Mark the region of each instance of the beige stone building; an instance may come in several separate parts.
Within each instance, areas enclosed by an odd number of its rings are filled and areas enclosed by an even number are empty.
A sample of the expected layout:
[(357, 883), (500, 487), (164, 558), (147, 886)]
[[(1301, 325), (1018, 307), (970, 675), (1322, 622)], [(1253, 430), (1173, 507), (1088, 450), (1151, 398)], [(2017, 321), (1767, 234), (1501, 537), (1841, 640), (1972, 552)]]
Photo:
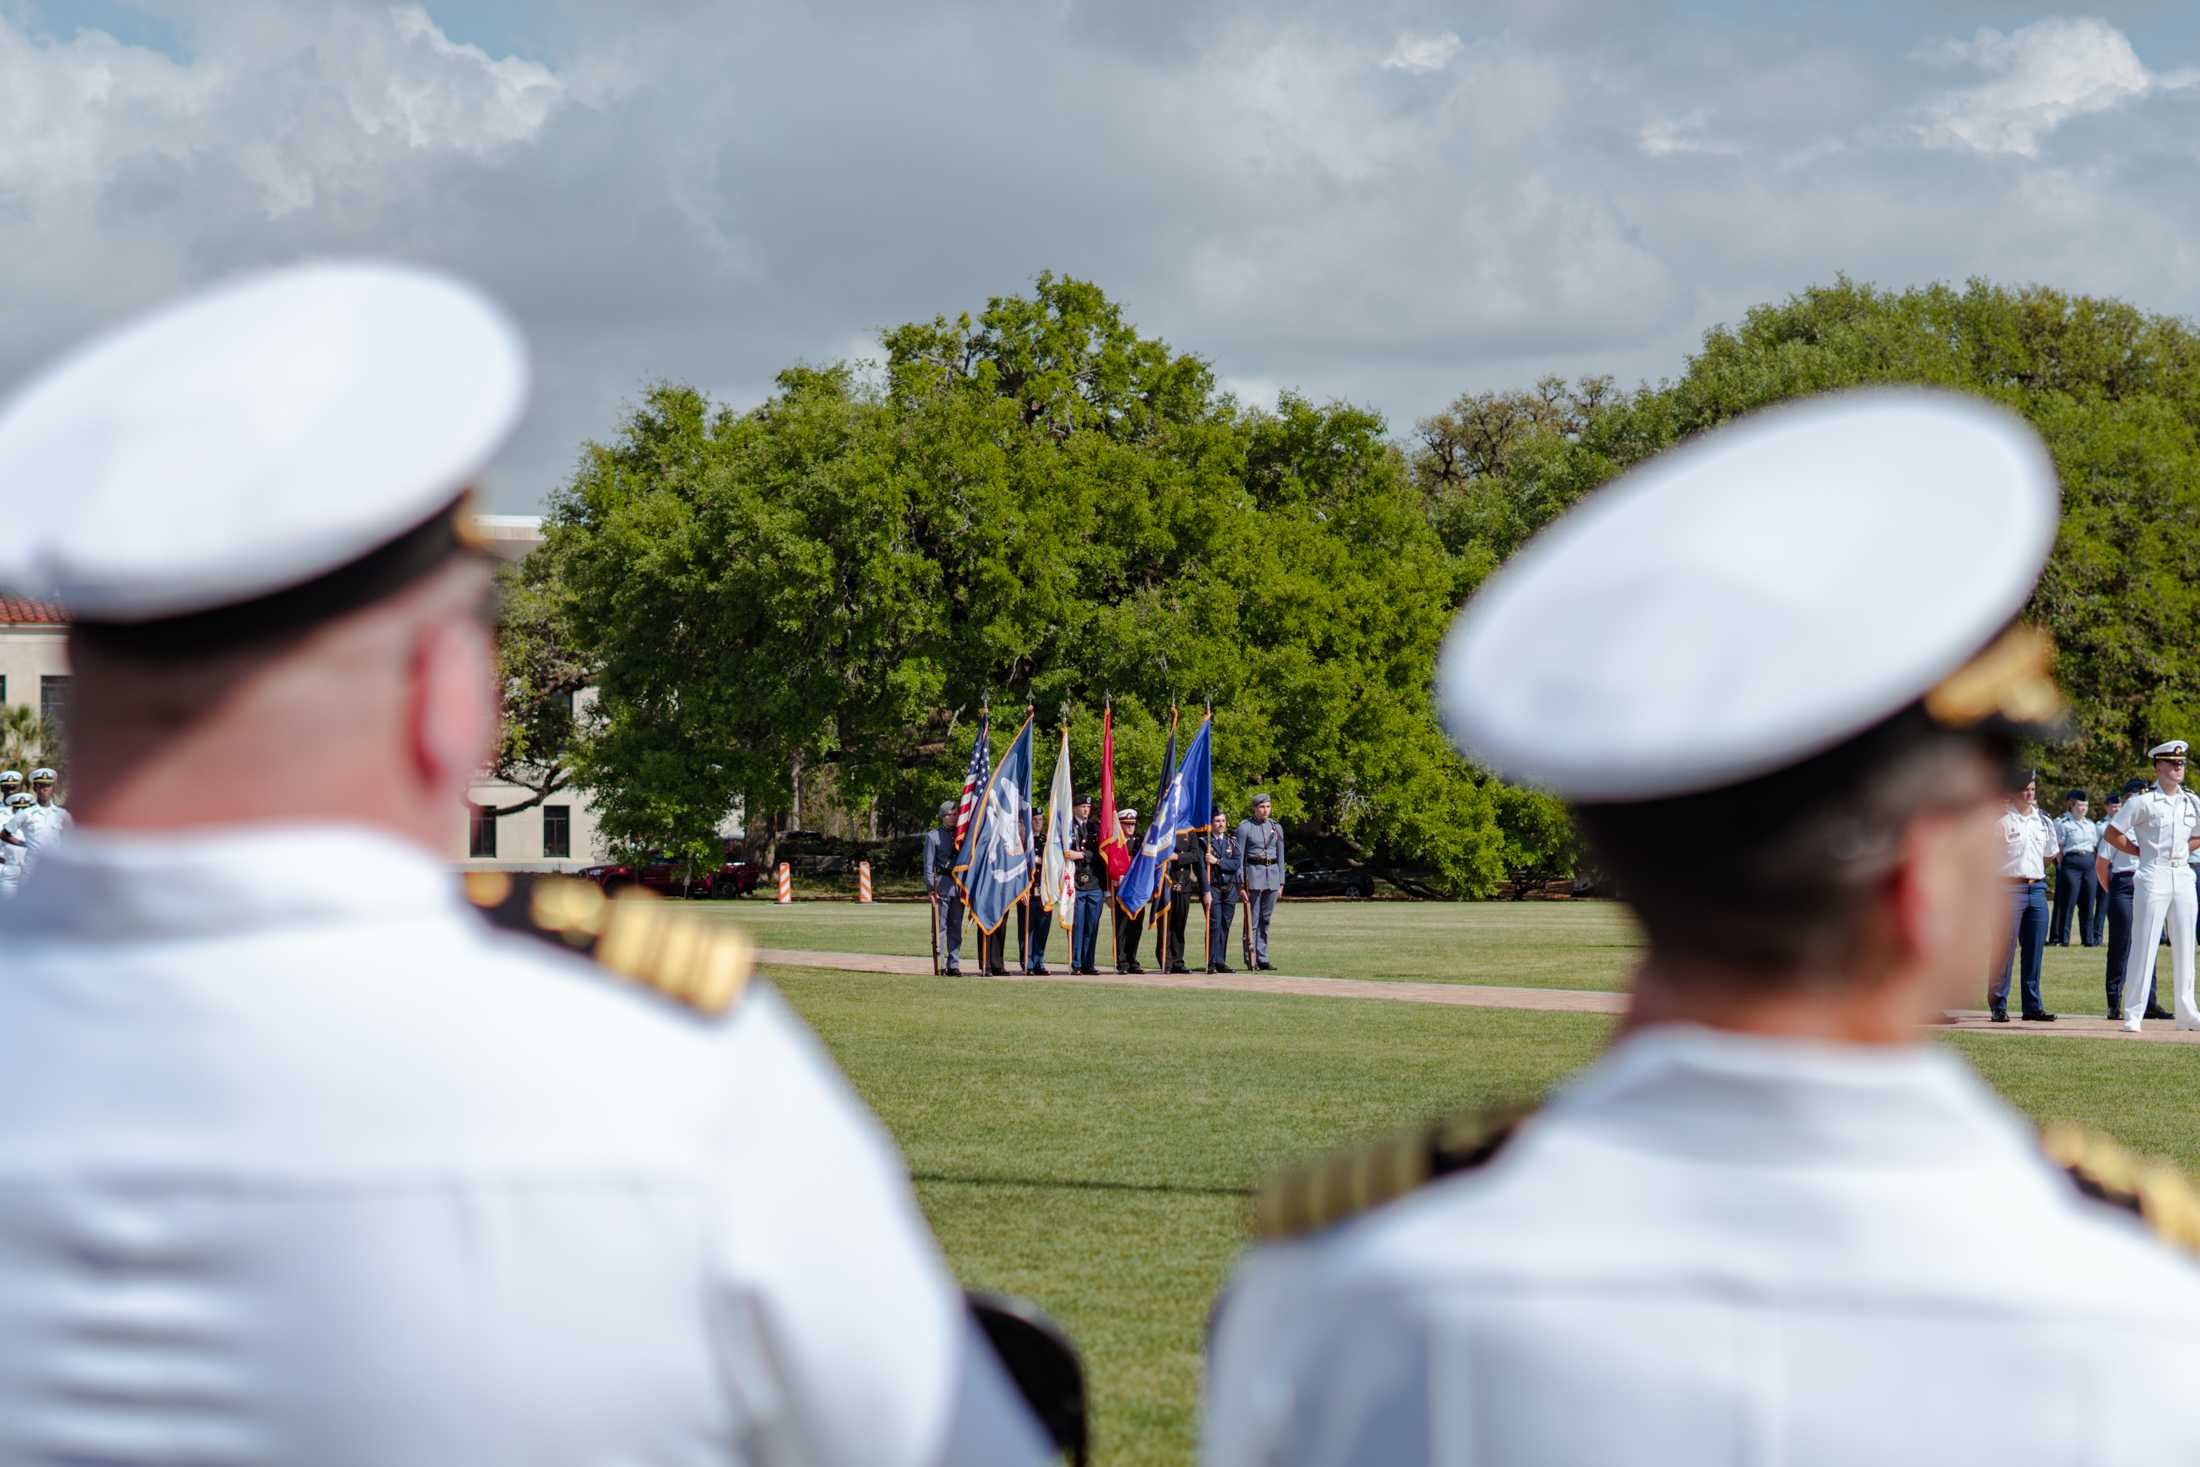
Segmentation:
[[(469, 804), (455, 816), (450, 854), (455, 864), (467, 869), (568, 871), (603, 860), (595, 813), (584, 795), (576, 790), (561, 791), (531, 809), (491, 819), (487, 812), (521, 803), (530, 792), (510, 784), (486, 779), (469, 789)], [(542, 540), (539, 516), (481, 515), (475, 520), (478, 533), (498, 557), (518, 562)]]
[[(494, 819), (485, 819), (483, 812), (519, 803), (528, 792), (507, 784), (487, 780), (470, 789), (468, 806), (453, 812), (448, 850), (453, 863), (465, 868), (571, 870), (602, 859), (593, 809), (578, 791), (561, 792), (532, 809)], [(66, 627), (58, 608), (45, 603), (0, 596), (0, 701), (37, 709), (49, 730), (66, 731), (69, 697)], [(541, 539), (539, 518), (532, 516), (486, 516), (480, 528), (498, 555), (516, 562)]]
[(66, 627), (57, 608), (46, 603), (0, 595), (0, 704), (24, 705), (40, 713), (51, 736), (65, 733), (69, 699), (69, 672), (66, 654)]

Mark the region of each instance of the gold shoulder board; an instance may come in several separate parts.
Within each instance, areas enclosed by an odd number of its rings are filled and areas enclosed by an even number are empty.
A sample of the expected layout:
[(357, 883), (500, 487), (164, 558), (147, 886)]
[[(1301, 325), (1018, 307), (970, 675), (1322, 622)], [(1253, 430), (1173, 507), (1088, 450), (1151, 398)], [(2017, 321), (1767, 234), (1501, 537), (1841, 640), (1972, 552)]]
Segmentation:
[(737, 1007), (754, 971), (754, 946), (738, 928), (677, 911), (654, 894), (635, 887), (608, 898), (594, 884), (572, 878), (469, 871), (463, 879), (466, 898), (499, 929), (529, 934), (590, 958), (613, 975), (704, 1015), (722, 1016)]
[(1432, 1181), (1484, 1165), (1496, 1155), (1532, 1111), (1532, 1107), (1463, 1112), (1284, 1170), (1264, 1185), (1256, 1196), (1255, 1231), (1265, 1239), (1285, 1239), (1320, 1232), (1395, 1200)]
[(2049, 1158), (2066, 1172), (2083, 1195), (2137, 1214), (2162, 1240), (2189, 1253), (2200, 1253), (2200, 1191), (2182, 1171), (2167, 1162), (2142, 1157), (2103, 1135), (2059, 1122), (2042, 1131), (2042, 1146)]

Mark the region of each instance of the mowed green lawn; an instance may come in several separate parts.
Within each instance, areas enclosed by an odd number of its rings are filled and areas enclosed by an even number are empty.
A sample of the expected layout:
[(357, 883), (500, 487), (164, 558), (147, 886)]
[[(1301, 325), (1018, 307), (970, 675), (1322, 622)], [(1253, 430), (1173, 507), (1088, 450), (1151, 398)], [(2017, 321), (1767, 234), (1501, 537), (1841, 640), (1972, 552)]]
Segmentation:
[[(932, 1223), (965, 1282), (1028, 1294), (1062, 1319), (1084, 1348), (1093, 1388), (1099, 1462), (1184, 1464), (1192, 1459), (1203, 1322), (1244, 1235), (1248, 1187), (1281, 1162), (1443, 1111), (1535, 1096), (1595, 1056), (1611, 1027), (1603, 1017), (1358, 1001), (788, 970), (774, 976), (902, 1144)], [(2036, 1117), (2079, 1120), (2200, 1173), (2192, 1097), (2200, 1088), (2200, 1051), (2178, 1046), (2028, 1036), (2013, 1032), (1949, 1038), (2018, 1106)], [(1463, 982), (1522, 982), (1503, 949), (1532, 937), (1550, 949), (1530, 958), (1554, 985), (1569, 960), (1610, 987), (1626, 969), (1625, 919), (1607, 904), (1440, 905), (1309, 903), (1284, 910), (1311, 950), (1319, 923), (1350, 921), (1430, 966), (1447, 947), (1458, 953), (1450, 973), (1329, 965), (1338, 976), (1444, 977)], [(895, 933), (893, 909), (807, 907), (767, 910), (740, 903), (702, 909), (750, 925), (767, 945), (879, 950)], [(2098, 992), (2098, 952), (2051, 955), (2051, 1002), (2091, 1011), (2060, 993)]]
[[(1295, 975), (1601, 990), (1622, 989), (1639, 947), (1638, 930), (1623, 905), (1603, 900), (1464, 903), (1331, 900), (1281, 903), (1271, 928), (1271, 950), (1279, 972)], [(798, 902), (785, 906), (756, 898), (695, 908), (740, 922), (766, 947), (928, 956), (927, 905), (915, 903)], [(2079, 1014), (2105, 1014), (2105, 951), (2077, 947), (2047, 949), (2042, 992), (2050, 1009)], [(1048, 941), (1049, 967), (1067, 970), (1068, 935), (1056, 929)], [(965, 933), (964, 965), (975, 967), (975, 928)], [(1098, 948), (1101, 967), (1112, 965), (1105, 930)], [(1153, 967), (1151, 933), (1142, 946), (1141, 961)], [(1197, 948), (1200, 915), (1190, 917), (1190, 943)], [(2170, 974), (2166, 947), (2157, 963), (2163, 982)], [(1986, 1006), (1985, 975), (1972, 1006)], [(1233, 936), (1231, 965), (1241, 965)]]
[[(1293, 975), (1468, 982), (1560, 988), (1620, 988), (1636, 948), (1637, 932), (1625, 909), (1613, 902), (1436, 903), (1319, 899), (1281, 903), (1271, 925), (1271, 955), (1279, 971)], [(748, 925), (764, 946), (927, 956), (928, 905), (920, 903), (797, 902), (784, 907), (754, 897), (710, 908)], [(1068, 934), (1056, 929), (1048, 940), (1049, 967), (1068, 967)], [(1096, 954), (1101, 967), (1113, 966), (1108, 931), (1103, 927)], [(1195, 911), (1188, 920), (1188, 943), (1199, 950), (1202, 915)], [(974, 963), (975, 928), (965, 926), (964, 964)], [(1152, 968), (1154, 938), (1147, 932), (1139, 960)], [(1233, 926), (1231, 966), (1241, 966), (1240, 943)]]

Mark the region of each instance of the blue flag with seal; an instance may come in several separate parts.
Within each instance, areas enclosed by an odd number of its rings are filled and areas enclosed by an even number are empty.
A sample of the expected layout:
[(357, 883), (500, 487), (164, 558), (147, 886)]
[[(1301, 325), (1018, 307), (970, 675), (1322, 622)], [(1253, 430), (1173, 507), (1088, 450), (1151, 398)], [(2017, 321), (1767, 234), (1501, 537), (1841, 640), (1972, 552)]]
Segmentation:
[(1029, 890), (1033, 875), (1031, 815), (1032, 723), (1029, 717), (983, 788), (953, 871), (974, 920), (987, 935), (996, 931), (1019, 899)]
[(1159, 886), (1162, 867), (1174, 851), (1178, 835), (1206, 826), (1213, 799), (1210, 717), (1204, 719), (1171, 780), (1128, 870), (1118, 885), (1118, 898), (1125, 912), (1135, 916), (1141, 912)]

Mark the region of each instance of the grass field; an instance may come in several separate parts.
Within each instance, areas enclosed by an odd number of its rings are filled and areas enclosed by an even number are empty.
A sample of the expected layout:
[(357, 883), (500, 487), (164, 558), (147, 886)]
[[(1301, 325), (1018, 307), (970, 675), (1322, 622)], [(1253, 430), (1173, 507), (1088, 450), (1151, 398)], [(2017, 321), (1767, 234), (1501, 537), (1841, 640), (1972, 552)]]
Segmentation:
[[(1280, 972), (1296, 975), (1601, 990), (1621, 990), (1636, 954), (1639, 936), (1623, 906), (1607, 901), (1459, 903), (1323, 900), (1283, 903), (1272, 924), (1272, 950)], [(762, 899), (700, 908), (742, 922), (765, 946), (926, 956), (928, 906), (918, 903), (799, 902), (783, 907)], [(2105, 1013), (2103, 949), (2047, 949), (2042, 992), (2050, 1009), (2079, 1014)], [(1057, 930), (1049, 940), (1050, 966), (1067, 969), (1068, 936)], [(975, 929), (965, 933), (964, 963), (974, 965)], [(2169, 978), (2168, 950), (2162, 948), (2157, 967), (2162, 980)], [(1099, 961), (1109, 966), (1108, 936), (1102, 932)], [(1150, 934), (1141, 960), (1153, 966)], [(1983, 974), (1974, 1006), (1986, 1004)], [(1200, 917), (1190, 918), (1195, 948)]]
[[(776, 978), (903, 1145), (926, 1210), (964, 1281), (1028, 1294), (1058, 1316), (1080, 1340), (1092, 1378), (1099, 1462), (1176, 1465), (1190, 1460), (1205, 1315), (1243, 1237), (1247, 1188), (1279, 1162), (1444, 1110), (1534, 1096), (1589, 1060), (1603, 1044), (1611, 1022), (1601, 1017), (1324, 999), (790, 971)], [(1278, 919), (1278, 956), (1287, 971), (1504, 983), (1608, 987), (1620, 981), (1633, 945), (1623, 916), (1605, 904), (1442, 906), (1318, 903), (1287, 907)], [(2200, 1054), (2190, 1047), (1996, 1034), (1948, 1037), (2018, 1106), (2036, 1117), (2080, 1120), (2200, 1172), (2191, 1098), (2200, 1088)], [(750, 926), (767, 945), (924, 952), (922, 908), (739, 905), (703, 909)], [(2098, 1000), (2098, 952), (2051, 953), (2049, 1002), (2087, 1013)], [(1346, 924), (1396, 956), (1355, 967), (1329, 927)], [(1596, 981), (1561, 984), (1569, 964)], [(1530, 955), (1507, 950), (1531, 940), (1549, 949)]]

